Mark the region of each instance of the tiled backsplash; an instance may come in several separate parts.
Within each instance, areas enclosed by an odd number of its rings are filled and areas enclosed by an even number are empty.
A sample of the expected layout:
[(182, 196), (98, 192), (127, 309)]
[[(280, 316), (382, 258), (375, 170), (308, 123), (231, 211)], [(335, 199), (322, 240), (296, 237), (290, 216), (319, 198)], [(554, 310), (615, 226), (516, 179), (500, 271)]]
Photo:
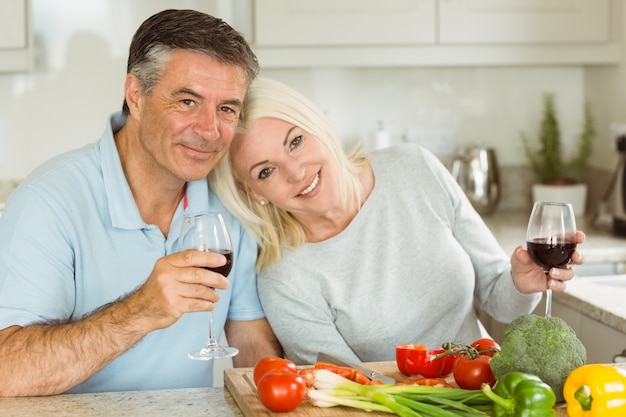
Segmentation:
[[(524, 166), (504, 166), (499, 168), (499, 176), (501, 193), (501, 197), (497, 210), (502, 211), (516, 211), (525, 210), (530, 211), (531, 205), (531, 185), (534, 180), (532, 173), (528, 167)], [(594, 212), (598, 201), (602, 198), (608, 187), (611, 177), (611, 173), (593, 168), (590, 168), (588, 175), (588, 201), (587, 212), (591, 214)], [(4, 180), (0, 179), (0, 203), (5, 202), (12, 191), (16, 188), (20, 181), (16, 179)]]

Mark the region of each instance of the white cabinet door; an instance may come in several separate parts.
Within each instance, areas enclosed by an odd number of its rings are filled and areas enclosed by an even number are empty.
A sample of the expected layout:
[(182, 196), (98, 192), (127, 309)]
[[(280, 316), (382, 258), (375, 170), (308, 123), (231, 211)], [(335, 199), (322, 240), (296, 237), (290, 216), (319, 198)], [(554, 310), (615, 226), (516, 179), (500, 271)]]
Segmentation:
[[(575, 310), (557, 301), (553, 302), (552, 311), (553, 316), (562, 318), (572, 327), (587, 350), (587, 363), (609, 363), (613, 361), (614, 356), (620, 354), (626, 347), (626, 334), (620, 332), (596, 320), (590, 318), (580, 312)], [(538, 308), (534, 314), (542, 314), (544, 310)]]
[(26, 47), (26, 9), (25, 0), (0, 0), (0, 49), (22, 49)]
[(582, 316), (581, 331), (580, 337), (587, 349), (588, 363), (608, 363), (612, 362), (614, 357), (622, 352), (626, 347), (626, 335), (614, 329), (585, 316)]
[(435, 0), (317, 0), (311, 1), (289, 0), (256, 0), (254, 14), (255, 45), (263, 47), (270, 46), (356, 46), (432, 44), (435, 42)]
[(610, 41), (610, 0), (443, 0), (439, 2), (440, 12), (439, 40), (443, 44), (524, 44), (606, 42)]
[(247, 0), (253, 4), (252, 45), (264, 68), (295, 68), (356, 66), (365, 67), (392, 66), (446, 66), (602, 64), (613, 64), (621, 62), (623, 54), (621, 41), (623, 5), (620, 0), (311, 0)]
[(24, 71), (32, 68), (32, 39), (29, 16), (30, 6), (29, 0), (0, 0), (0, 72), (7, 71)]

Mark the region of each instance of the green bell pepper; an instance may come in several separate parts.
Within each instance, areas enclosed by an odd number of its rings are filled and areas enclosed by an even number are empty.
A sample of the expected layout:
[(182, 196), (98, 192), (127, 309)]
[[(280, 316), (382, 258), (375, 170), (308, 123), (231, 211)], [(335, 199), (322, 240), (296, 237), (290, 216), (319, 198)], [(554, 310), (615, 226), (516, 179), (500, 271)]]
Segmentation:
[(543, 382), (537, 376), (520, 372), (512, 372), (499, 379), (492, 390), (488, 383), (482, 385), (481, 390), (487, 397), (493, 401), (493, 405), (492, 412), (494, 417), (555, 417), (556, 413), (554, 407), (556, 400), (555, 394), (551, 387)]

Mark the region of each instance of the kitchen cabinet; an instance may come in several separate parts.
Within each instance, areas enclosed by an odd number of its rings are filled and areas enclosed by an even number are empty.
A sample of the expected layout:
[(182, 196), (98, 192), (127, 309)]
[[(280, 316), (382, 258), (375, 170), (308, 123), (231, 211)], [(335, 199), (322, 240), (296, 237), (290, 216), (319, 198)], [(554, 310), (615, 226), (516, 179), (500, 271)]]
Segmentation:
[(442, 44), (550, 44), (554, 43), (567, 44), (594, 42), (601, 43), (610, 41), (611, 34), (610, 19), (610, 0), (475, 0), (453, 1), (449, 0), (439, 2), (439, 39)]
[(33, 41), (31, 25), (29, 17), (30, 13), (30, 0), (0, 0), (0, 72), (11, 72), (28, 70), (32, 68), (32, 59)]
[(383, 2), (376, 0), (318, 0), (314, 2), (296, 2), (288, 0), (252, 0), (254, 12), (251, 33), (253, 46), (263, 67), (396, 66), (438, 66), (556, 64), (603, 64), (619, 62), (622, 53), (619, 41), (621, 0), (390, 0)]
[(435, 0), (319, 0), (308, 2), (285, 0), (256, 0), (255, 5), (255, 45), (263, 47), (286, 46), (358, 46), (432, 44), (436, 42), (435, 31)]
[(553, 315), (562, 318), (573, 328), (587, 350), (587, 359), (588, 363), (608, 363), (613, 362), (613, 358), (621, 353), (626, 347), (626, 334), (622, 333), (586, 316), (575, 310), (558, 302), (553, 302), (552, 311)]

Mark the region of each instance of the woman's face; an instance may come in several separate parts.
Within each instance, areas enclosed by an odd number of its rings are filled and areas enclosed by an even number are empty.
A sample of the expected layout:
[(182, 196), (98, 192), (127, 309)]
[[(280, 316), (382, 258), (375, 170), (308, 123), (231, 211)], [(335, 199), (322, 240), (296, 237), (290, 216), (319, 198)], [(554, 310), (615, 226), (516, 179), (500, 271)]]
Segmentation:
[(258, 204), (263, 200), (291, 213), (301, 221), (306, 222), (305, 216), (322, 216), (341, 205), (341, 201), (338, 186), (338, 167), (328, 150), (317, 137), (290, 123), (274, 118), (262, 118), (255, 122), (245, 133), (236, 135), (231, 147), (231, 163), (238, 179), (244, 183), (248, 192)]

